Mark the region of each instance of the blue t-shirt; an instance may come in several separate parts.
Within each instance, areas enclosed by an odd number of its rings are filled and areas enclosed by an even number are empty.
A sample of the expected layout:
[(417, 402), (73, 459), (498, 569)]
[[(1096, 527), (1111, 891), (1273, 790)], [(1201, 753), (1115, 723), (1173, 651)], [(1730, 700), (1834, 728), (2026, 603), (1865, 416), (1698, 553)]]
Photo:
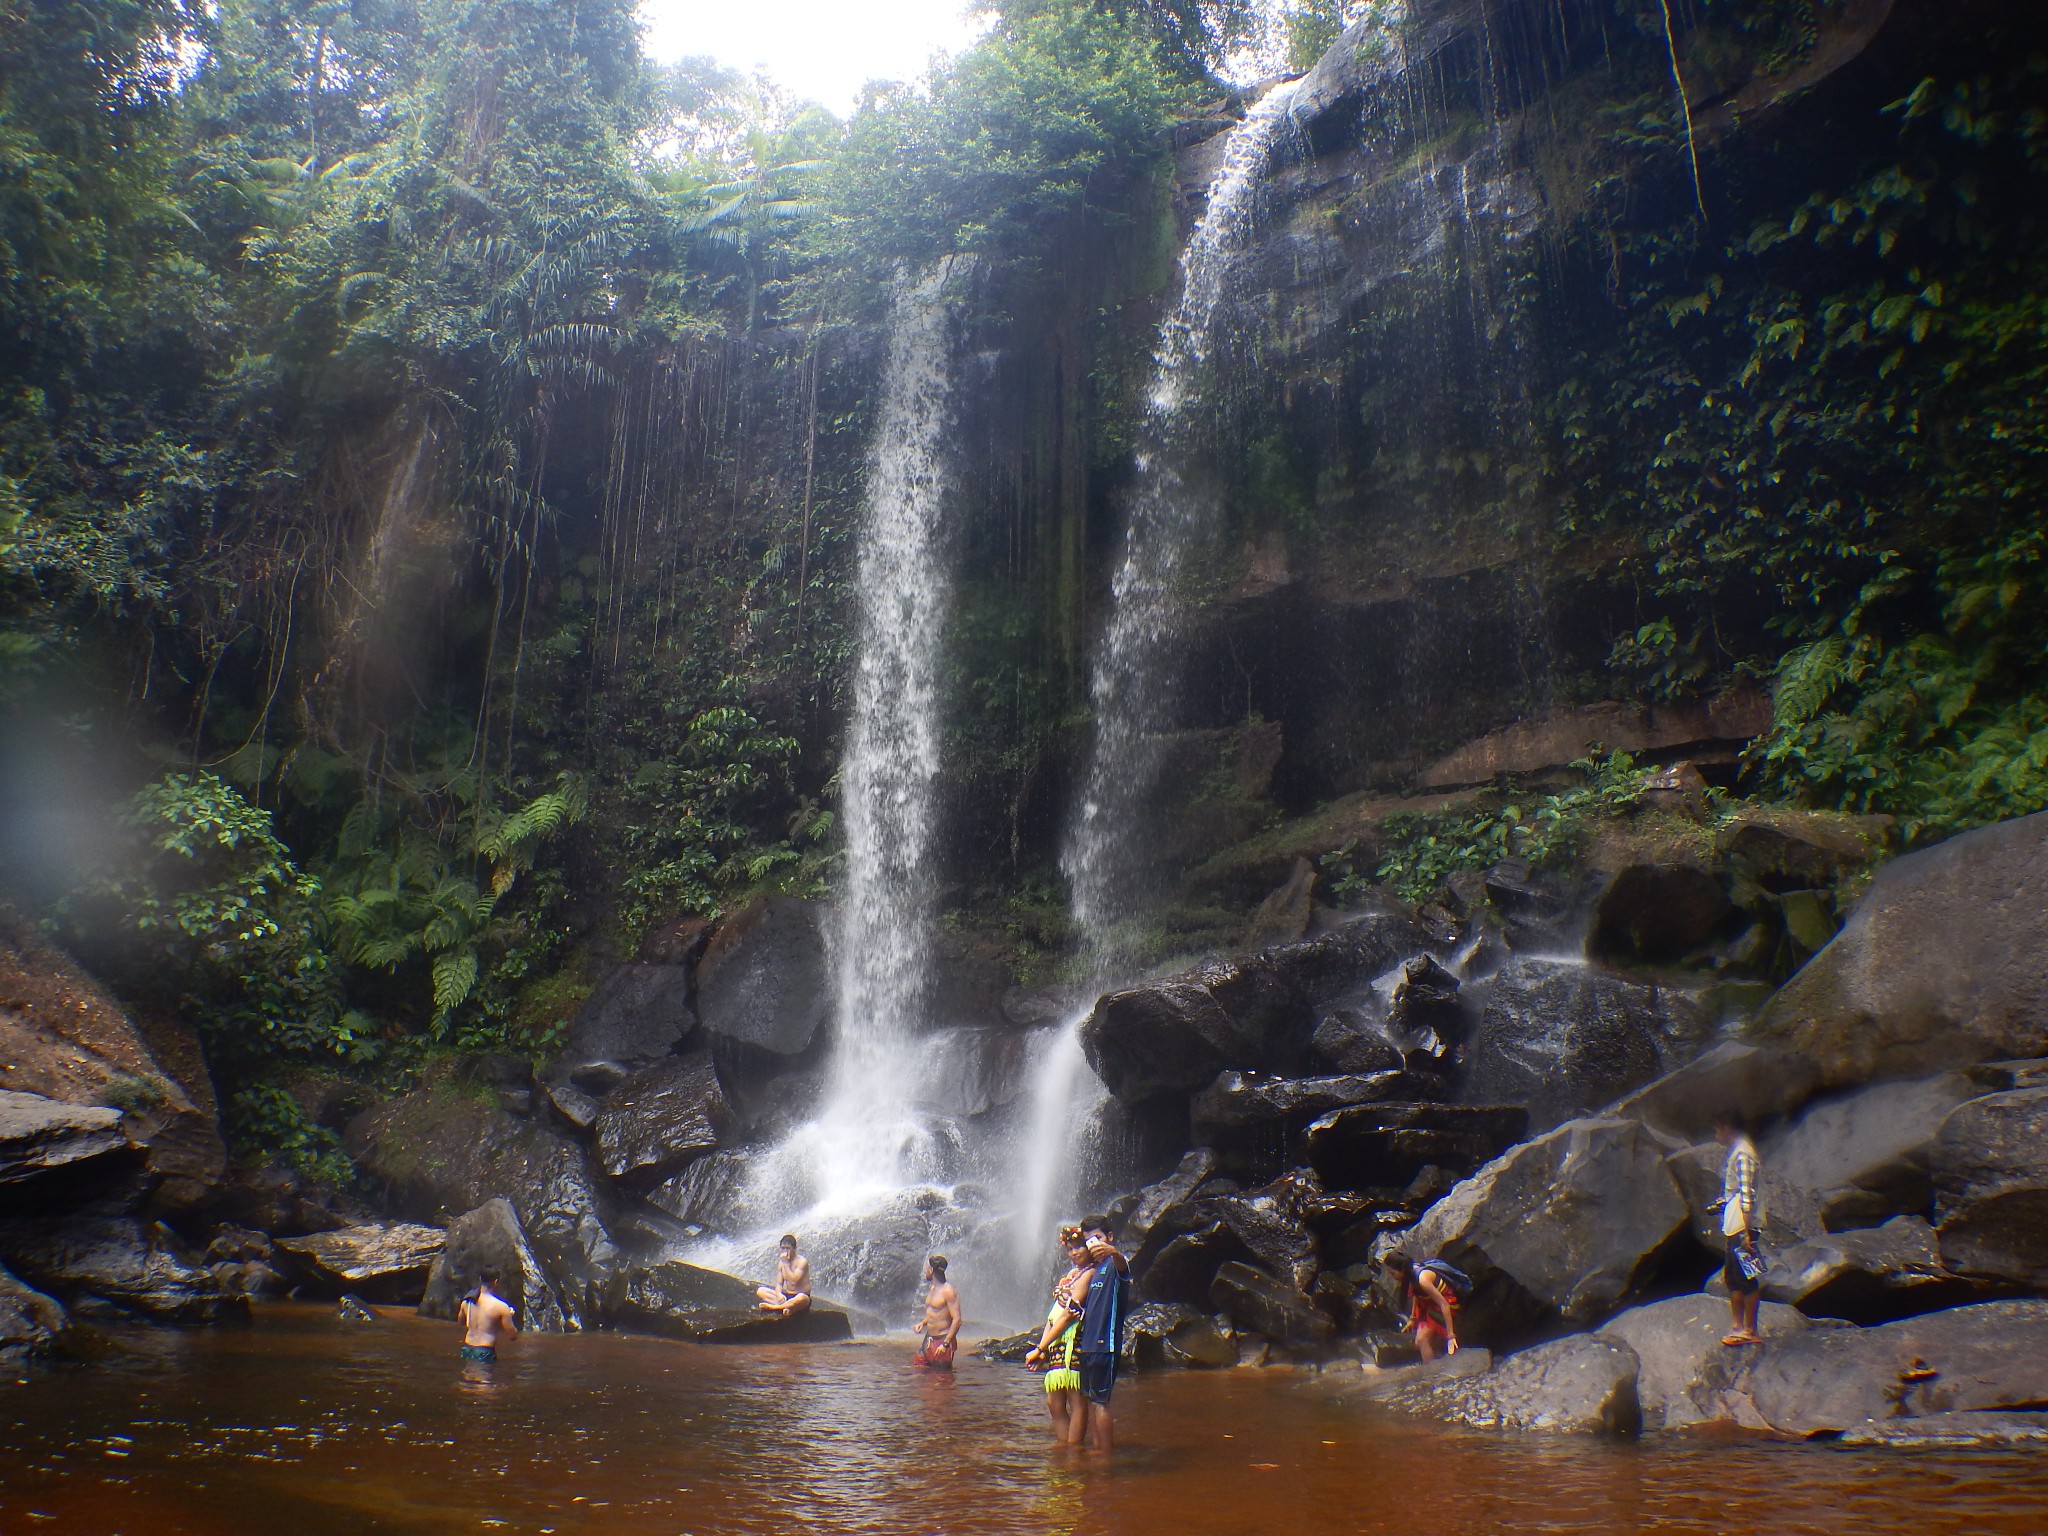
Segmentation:
[(1103, 1260), (1094, 1272), (1084, 1304), (1078, 1348), (1081, 1353), (1119, 1353), (1128, 1306), (1129, 1276), (1118, 1268), (1116, 1258)]

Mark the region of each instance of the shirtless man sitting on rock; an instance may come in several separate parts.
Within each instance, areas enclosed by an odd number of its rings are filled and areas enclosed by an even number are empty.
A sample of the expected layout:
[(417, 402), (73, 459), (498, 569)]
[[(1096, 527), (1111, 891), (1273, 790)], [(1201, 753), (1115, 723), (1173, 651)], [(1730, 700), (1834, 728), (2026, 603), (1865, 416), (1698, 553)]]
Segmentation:
[(795, 1317), (811, 1306), (810, 1270), (808, 1260), (798, 1252), (796, 1237), (785, 1235), (779, 1240), (777, 1278), (775, 1286), (764, 1286), (757, 1289), (758, 1309), (785, 1318)]
[(496, 1362), (499, 1341), (517, 1336), (519, 1331), (514, 1308), (494, 1292), (501, 1277), (495, 1267), (480, 1268), (478, 1289), (462, 1297), (458, 1317), (464, 1328), (464, 1340), (459, 1355), (463, 1361), (487, 1364)]

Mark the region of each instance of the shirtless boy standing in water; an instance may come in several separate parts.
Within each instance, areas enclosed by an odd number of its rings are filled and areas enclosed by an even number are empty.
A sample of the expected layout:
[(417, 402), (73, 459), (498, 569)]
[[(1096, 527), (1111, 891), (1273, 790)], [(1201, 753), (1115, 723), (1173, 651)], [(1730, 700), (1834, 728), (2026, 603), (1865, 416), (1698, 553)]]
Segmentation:
[(962, 1320), (957, 1291), (947, 1279), (948, 1259), (941, 1255), (932, 1255), (927, 1262), (923, 1276), (928, 1285), (923, 1318), (915, 1325), (914, 1331), (923, 1337), (913, 1362), (918, 1368), (951, 1370)]
[(811, 1304), (809, 1262), (798, 1251), (794, 1235), (785, 1235), (779, 1240), (777, 1279), (776, 1285), (757, 1288), (758, 1309), (785, 1318), (792, 1317), (808, 1309)]
[(497, 1346), (501, 1339), (516, 1337), (519, 1331), (514, 1309), (494, 1292), (500, 1277), (496, 1268), (484, 1267), (479, 1272), (479, 1284), (476, 1290), (463, 1298), (459, 1308), (459, 1319), (465, 1329), (459, 1357), (465, 1362), (492, 1363), (497, 1360)]

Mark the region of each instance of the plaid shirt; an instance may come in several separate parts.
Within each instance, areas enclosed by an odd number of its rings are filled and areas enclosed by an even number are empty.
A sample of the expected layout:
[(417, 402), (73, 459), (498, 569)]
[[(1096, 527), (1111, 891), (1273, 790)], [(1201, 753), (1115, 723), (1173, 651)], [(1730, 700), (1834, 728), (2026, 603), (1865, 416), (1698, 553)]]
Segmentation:
[(1759, 1161), (1754, 1145), (1745, 1137), (1738, 1137), (1731, 1146), (1724, 1169), (1723, 1194), (1720, 1203), (1723, 1209), (1723, 1232), (1729, 1235), (1750, 1230), (1757, 1215), (1757, 1188)]

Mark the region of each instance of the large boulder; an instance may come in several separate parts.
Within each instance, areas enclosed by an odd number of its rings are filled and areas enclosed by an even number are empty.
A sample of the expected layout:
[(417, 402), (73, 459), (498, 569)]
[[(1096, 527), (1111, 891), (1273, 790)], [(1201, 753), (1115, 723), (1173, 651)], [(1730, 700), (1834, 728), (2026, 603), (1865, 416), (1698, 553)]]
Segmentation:
[(1369, 1003), (1334, 1007), (1320, 1018), (1310, 1040), (1310, 1056), (1338, 1073), (1348, 1075), (1368, 1075), (1404, 1068), (1407, 1054), (1391, 1037), (1384, 1014), (1376, 999)]
[(444, 1245), (434, 1260), (417, 1308), (423, 1316), (456, 1319), (462, 1298), (476, 1288), (484, 1268), (496, 1269), (499, 1278), (494, 1291), (514, 1307), (520, 1328), (536, 1332), (565, 1332), (576, 1326), (565, 1311), (510, 1202), (498, 1197), (452, 1221), (446, 1231)]
[(1461, 1174), (1475, 1170), (1528, 1133), (1528, 1111), (1516, 1106), (1384, 1102), (1349, 1106), (1318, 1117), (1303, 1132), (1308, 1162), (1323, 1185), (1334, 1189), (1402, 1188), (1430, 1165)]
[(1262, 957), (1238, 962), (1213, 962), (1167, 979), (1109, 994), (1100, 999), (1081, 1028), (1081, 1042), (1090, 1065), (1114, 1095), (1128, 1102), (1194, 1092), (1228, 1069), (1290, 1071), (1303, 1063), (1316, 1020), (1307, 1000), (1278, 967)]
[(343, 1139), (349, 1154), (395, 1215), (440, 1226), (498, 1196), (509, 1200), (573, 1326), (587, 1326), (596, 1320), (604, 1280), (621, 1258), (608, 1227), (614, 1207), (602, 1174), (583, 1145), (536, 1120), (518, 1119), (475, 1097), (437, 1084), (365, 1112), (349, 1124)]
[(1707, 1140), (1717, 1119), (1731, 1117), (1751, 1124), (1783, 1116), (1806, 1102), (1820, 1085), (1820, 1072), (1811, 1062), (1790, 1053), (1740, 1041), (1722, 1041), (1686, 1063), (1631, 1092), (1603, 1111), (1606, 1116), (1639, 1119), (1654, 1130), (1695, 1143)]
[(1933, 1187), (1927, 1161), (1937, 1134), (1953, 1109), (1978, 1091), (1963, 1073), (1947, 1073), (1923, 1078), (1875, 1084), (1810, 1104), (1793, 1120), (1763, 1137), (1758, 1146), (1763, 1166), (1798, 1188), (1809, 1191), (1825, 1226), (1838, 1229), (1878, 1224), (1896, 1214), (1924, 1214), (1932, 1207)]
[(2007, 1300), (1964, 1306), (1868, 1328), (1818, 1328), (1756, 1348), (1728, 1352), (1732, 1358), (1696, 1391), (1707, 1417), (1802, 1436), (1837, 1433), (1869, 1420), (1952, 1412), (2030, 1408), (2048, 1401), (2048, 1300)]
[(1769, 1262), (1761, 1293), (1766, 1300), (1794, 1306), (1807, 1316), (1841, 1319), (1860, 1324), (1880, 1323), (1983, 1299), (1983, 1288), (1951, 1272), (1944, 1264), (1931, 1227), (1919, 1216), (1899, 1216), (1880, 1227), (1824, 1235), (1765, 1256)]
[[(1694, 1403), (1694, 1391), (1729, 1352), (1722, 1341), (1732, 1323), (1727, 1301), (1695, 1293), (1625, 1310), (1602, 1325), (1597, 1335), (1627, 1344), (1638, 1360), (1637, 1391), (1644, 1429), (1680, 1428), (1713, 1416)], [(1812, 1326), (1803, 1314), (1788, 1306), (1766, 1302), (1759, 1306), (1759, 1330), (1768, 1340), (1792, 1336)]]
[(1710, 1022), (1688, 995), (1667, 987), (1624, 980), (1584, 963), (1517, 957), (1470, 991), (1479, 1001), (1479, 1023), (1466, 1051), (1465, 1096), (1481, 1102), (1519, 1104), (1527, 1107), (1538, 1130), (1595, 1109), (1648, 1082), (1695, 1054), (1709, 1033)]
[(352, 1293), (372, 1303), (417, 1304), (425, 1289), (430, 1269), (444, 1248), (444, 1230), (410, 1222), (362, 1226), (275, 1240), (274, 1247), (300, 1277), (304, 1288), (330, 1298)]
[[(121, 1133), (141, 1156), (143, 1182), (127, 1193), (145, 1195), (154, 1211), (173, 1215), (209, 1199), (226, 1166), (226, 1149), (219, 1130), (214, 1092), (196, 1036), (175, 1018), (132, 1015), (86, 972), (50, 944), (34, 922), (0, 902), (0, 1087), (82, 1109), (109, 1107), (121, 1110)], [(94, 1166), (112, 1174), (115, 1159)]]
[(217, 1276), (199, 1265), (166, 1227), (123, 1214), (70, 1214), (62, 1216), (22, 1217), (0, 1223), (0, 1263), (33, 1288), (60, 1301), (75, 1314), (93, 1317), (138, 1317), (158, 1322), (209, 1323), (247, 1317), (248, 1297), (230, 1292)]
[(1941, 1258), (1953, 1270), (2040, 1289), (2048, 1289), (2048, 1085), (1992, 1094), (1961, 1104), (1944, 1119), (1926, 1157), (1934, 1190)]
[(1134, 1207), (1126, 1218), (1120, 1235), (1125, 1251), (1135, 1254), (1143, 1249), (1154, 1229), (1168, 1211), (1190, 1200), (1198, 1188), (1216, 1172), (1217, 1160), (1213, 1150), (1198, 1147), (1187, 1152), (1171, 1174), (1140, 1191)]
[(769, 897), (751, 903), (722, 922), (705, 950), (697, 972), (697, 1012), (705, 1028), (722, 1038), (782, 1057), (799, 1055), (809, 1049), (831, 1017), (832, 978), (826, 945), (823, 909), (816, 903), (789, 897)]
[(1300, 942), (1268, 949), (1261, 955), (1265, 963), (1315, 1008), (1328, 1008), (1371, 991), (1375, 982), (1404, 960), (1431, 947), (1433, 938), (1427, 926), (1409, 909), (1387, 905), (1343, 914), (1324, 930)]
[[(1129, 1365), (1138, 1368), (1161, 1366), (1215, 1369), (1236, 1364), (1237, 1346), (1212, 1319), (1194, 1306), (1174, 1303), (1167, 1304), (1147, 1303), (1132, 1310), (1127, 1327), (1125, 1352)], [(1030, 1337), (1034, 1344), (1038, 1335), (1034, 1331)]]
[(1594, 1335), (1574, 1335), (1542, 1344), (1495, 1362), (1491, 1371), (1468, 1376), (1439, 1375), (1397, 1388), (1384, 1399), (1397, 1408), (1472, 1427), (1554, 1432), (1578, 1432), (1620, 1437), (1634, 1436), (1643, 1426), (1637, 1391), (1638, 1362), (1632, 1349), (1622, 1340)]
[(760, 1312), (753, 1285), (721, 1272), (673, 1260), (623, 1270), (611, 1278), (605, 1294), (605, 1319), (614, 1326), (697, 1342), (718, 1343), (816, 1343), (849, 1339), (853, 1333), (847, 1313), (817, 1299), (803, 1312), (784, 1318)]
[(1240, 1261), (1229, 1261), (1219, 1267), (1209, 1287), (1209, 1301), (1216, 1310), (1228, 1316), (1239, 1330), (1253, 1332), (1290, 1351), (1316, 1351), (1327, 1345), (1335, 1331), (1334, 1322), (1297, 1287)]
[(0, 1364), (11, 1367), (23, 1359), (44, 1353), (63, 1336), (70, 1326), (70, 1320), (62, 1305), (50, 1297), (26, 1285), (4, 1269), (0, 1269)]
[(2048, 1056), (2048, 856), (2048, 811), (1964, 833), (1881, 867), (1841, 933), (1773, 996), (1750, 1026), (1751, 1038), (1789, 1048), (1814, 1060), (1830, 1085), (1850, 1085), (1998, 1059)]
[(601, 1097), (628, 1077), (682, 1048), (696, 1032), (697, 1021), (690, 1004), (691, 972), (683, 965), (629, 964), (614, 967), (599, 983), (571, 1024), (559, 1054), (547, 1076), (550, 1083), (565, 1083), (587, 1095)]
[(1524, 1326), (1561, 1322), (1583, 1326), (1610, 1315), (1651, 1278), (1667, 1244), (1684, 1230), (1687, 1207), (1663, 1162), (1669, 1148), (1634, 1120), (1574, 1120), (1499, 1157), (1432, 1206), (1399, 1245), (1415, 1258), (1442, 1257), (1468, 1272), (1479, 1288), (1470, 1309), (1475, 1336), (1490, 1339)]
[(607, 1095), (593, 1126), (598, 1159), (608, 1175), (643, 1186), (651, 1184), (695, 1158), (729, 1141), (740, 1128), (739, 1118), (726, 1095), (709, 1051), (665, 1058), (625, 1079)]
[(83, 1164), (109, 1159), (130, 1149), (120, 1127), (121, 1111), (112, 1108), (61, 1103), (39, 1094), (0, 1090), (0, 1189), (18, 1197), (24, 1184), (49, 1182), (49, 1176), (61, 1170), (75, 1175)]

